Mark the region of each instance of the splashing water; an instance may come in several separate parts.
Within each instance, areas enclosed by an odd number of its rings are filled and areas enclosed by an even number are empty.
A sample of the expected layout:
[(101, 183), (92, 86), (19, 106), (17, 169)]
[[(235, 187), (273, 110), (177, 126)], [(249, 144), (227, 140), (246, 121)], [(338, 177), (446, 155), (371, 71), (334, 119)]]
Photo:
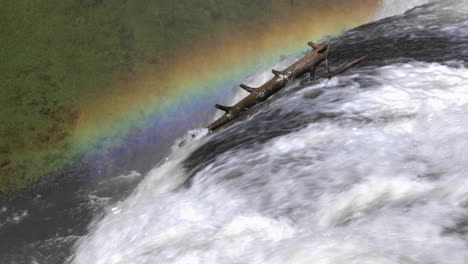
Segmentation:
[(432, 2), (434, 2), (434, 0), (382, 0), (380, 3), (380, 7), (379, 9), (374, 16), (374, 20), (377, 20), (396, 15), (401, 14), (407, 10), (411, 9), (411, 8)]
[[(364, 264), (437, 263), (461, 264), (468, 263), (468, 157), (465, 153), (468, 146), (468, 70), (466, 65), (468, 36), (466, 1), (436, 3), (408, 11), (403, 15), (363, 26), (330, 40), (336, 48), (335, 57), (339, 61), (347, 61), (362, 49), (370, 54), (368, 61), (344, 74), (330, 80), (312, 82), (305, 79), (294, 81), (267, 102), (251, 118), (212, 135), (206, 135), (206, 130), (191, 131), (176, 143), (169, 158), (152, 170), (129, 198), (110, 207), (105, 217), (95, 222), (87, 236), (80, 239), (72, 261), (77, 264), (158, 263), (278, 263)], [(262, 72), (246, 81), (255, 85), (270, 77), (270, 73)], [(451, 50), (444, 55), (433, 51)], [(288, 63), (296, 58), (287, 58)]]

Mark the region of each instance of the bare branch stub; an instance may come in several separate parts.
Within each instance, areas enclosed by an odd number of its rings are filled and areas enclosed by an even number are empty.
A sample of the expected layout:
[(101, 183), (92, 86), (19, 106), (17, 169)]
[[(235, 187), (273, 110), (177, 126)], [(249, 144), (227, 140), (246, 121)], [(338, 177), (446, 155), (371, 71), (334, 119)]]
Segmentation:
[(272, 73), (277, 76), (279, 76), (283, 74), (279, 71), (272, 69)]
[(344, 72), (353, 66), (354, 66), (363, 61), (368, 56), (364, 56), (360, 58), (348, 63), (342, 67), (337, 70), (333, 72), (327, 71), (327, 74), (319, 77), (321, 78), (325, 78), (329, 79), (335, 76)]
[(223, 111), (228, 112), (230, 111), (232, 107), (224, 106), (225, 105), (216, 104), (215, 107), (216, 108)]
[(246, 85), (242, 84), (239, 85), (239, 86), (246, 91), (250, 93), (251, 93), (257, 88), (250, 87)]
[[(256, 104), (264, 101), (284, 87), (289, 80), (299, 77), (306, 73), (310, 73), (312, 78), (314, 78), (315, 68), (321, 63), (327, 59), (330, 53), (330, 46), (326, 43), (317, 44), (309, 41), (308, 45), (313, 48), (302, 58), (282, 71), (272, 70), (274, 77), (258, 88), (253, 88), (243, 84), (240, 85), (240, 87), (250, 93), (243, 99), (231, 107), (216, 105), (216, 108), (225, 111), (225, 114), (208, 126), (209, 131), (212, 132), (219, 128), (232, 122), (237, 117)], [(345, 71), (351, 67), (362, 61), (366, 57), (363, 57), (348, 64), (336, 71), (331, 73), (327, 68), (327, 74), (326, 74), (320, 78), (330, 78)]]

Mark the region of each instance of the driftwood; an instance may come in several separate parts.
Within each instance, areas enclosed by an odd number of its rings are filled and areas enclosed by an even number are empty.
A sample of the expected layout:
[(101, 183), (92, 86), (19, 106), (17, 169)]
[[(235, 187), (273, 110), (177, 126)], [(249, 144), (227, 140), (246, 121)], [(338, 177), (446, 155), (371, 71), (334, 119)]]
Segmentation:
[(254, 105), (260, 102), (264, 101), (284, 87), (289, 80), (299, 77), (306, 73), (310, 73), (311, 79), (315, 79), (315, 70), (318, 65), (325, 61), (326, 70), (326, 74), (318, 78), (330, 78), (345, 71), (355, 65), (363, 61), (366, 57), (362, 57), (347, 64), (332, 73), (329, 69), (328, 58), (330, 54), (330, 46), (326, 43), (317, 44), (309, 41), (308, 45), (313, 48), (313, 49), (302, 58), (282, 71), (272, 70), (272, 72), (275, 76), (264, 84), (257, 88), (250, 87), (240, 83), (240, 87), (250, 93), (250, 94), (233, 106), (225, 106), (216, 104), (215, 107), (225, 112), (224, 115), (208, 126), (209, 131), (212, 132), (221, 127), (231, 122), (237, 117)]

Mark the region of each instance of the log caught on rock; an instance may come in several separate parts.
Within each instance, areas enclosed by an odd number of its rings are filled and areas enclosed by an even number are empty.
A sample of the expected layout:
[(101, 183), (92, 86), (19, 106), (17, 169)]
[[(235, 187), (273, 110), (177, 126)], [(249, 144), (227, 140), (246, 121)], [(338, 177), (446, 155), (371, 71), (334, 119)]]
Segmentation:
[(225, 114), (208, 126), (209, 131), (211, 132), (229, 123), (248, 109), (256, 104), (264, 101), (284, 87), (289, 80), (299, 77), (306, 73), (310, 73), (312, 79), (314, 79), (315, 68), (324, 61), (326, 62), (327, 73), (320, 78), (330, 78), (345, 71), (351, 67), (362, 61), (366, 57), (363, 57), (345, 65), (345, 66), (332, 73), (328, 70), (328, 57), (330, 53), (330, 46), (326, 43), (317, 44), (309, 41), (308, 45), (313, 48), (313, 49), (302, 58), (282, 71), (272, 70), (272, 72), (275, 76), (264, 84), (257, 88), (250, 87), (241, 83), (240, 87), (250, 93), (243, 99), (231, 107), (219, 105), (215, 105), (216, 108), (226, 112)]

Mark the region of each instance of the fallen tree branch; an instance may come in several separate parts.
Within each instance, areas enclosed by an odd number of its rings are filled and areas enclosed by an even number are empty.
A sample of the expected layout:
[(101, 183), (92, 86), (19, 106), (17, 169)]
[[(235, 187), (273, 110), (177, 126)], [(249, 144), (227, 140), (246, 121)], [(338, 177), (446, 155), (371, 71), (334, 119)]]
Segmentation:
[(225, 106), (216, 104), (215, 107), (225, 112), (225, 114), (208, 126), (209, 131), (212, 132), (221, 127), (229, 123), (251, 107), (260, 102), (264, 101), (284, 87), (289, 80), (299, 77), (306, 73), (310, 73), (312, 79), (314, 79), (315, 70), (318, 65), (324, 61), (326, 65), (326, 74), (319, 78), (330, 78), (345, 71), (365, 59), (365, 57), (358, 59), (347, 64), (338, 70), (332, 73), (329, 70), (328, 57), (330, 53), (330, 46), (326, 43), (317, 44), (309, 41), (308, 45), (313, 48), (313, 49), (302, 58), (282, 71), (274, 70), (273, 68), (272, 72), (275, 76), (264, 84), (257, 88), (250, 87), (241, 83), (239, 87), (251, 93), (233, 106)]
[(329, 72), (326, 74), (319, 77), (320, 78), (325, 78), (329, 79), (335, 76), (344, 72), (353, 66), (356, 65), (364, 60), (367, 56), (364, 56), (351, 62), (345, 65), (337, 70), (333, 72)]

